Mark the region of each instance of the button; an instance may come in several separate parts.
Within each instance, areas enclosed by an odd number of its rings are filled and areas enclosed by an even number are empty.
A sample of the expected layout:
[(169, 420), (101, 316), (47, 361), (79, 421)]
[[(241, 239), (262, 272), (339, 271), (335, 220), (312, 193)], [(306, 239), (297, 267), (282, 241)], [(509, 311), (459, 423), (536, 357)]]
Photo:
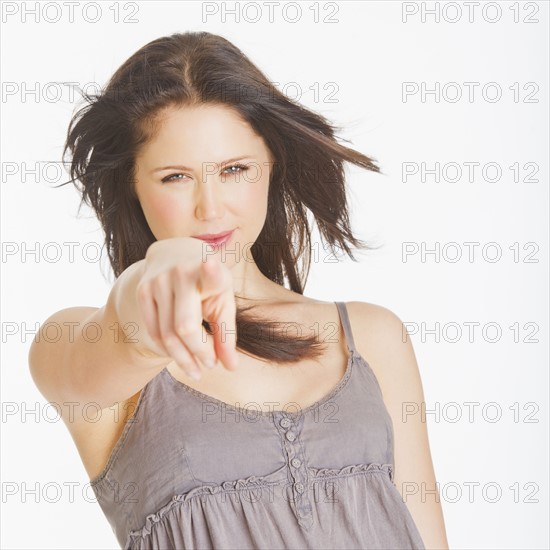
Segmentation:
[(280, 424), (283, 428), (287, 428), (292, 425), (292, 424), (291, 420), (287, 418), (283, 418), (280, 422)]
[(297, 458), (293, 458), (291, 461), (292, 467), (293, 465), (296, 469), (297, 468), (301, 465), (301, 461)]
[(294, 441), (296, 437), (296, 435), (292, 432), (287, 432), (286, 434), (286, 438), (290, 441)]
[(295, 484), (295, 488), (298, 493), (303, 493), (304, 489), (304, 487), (302, 483), (299, 482)]

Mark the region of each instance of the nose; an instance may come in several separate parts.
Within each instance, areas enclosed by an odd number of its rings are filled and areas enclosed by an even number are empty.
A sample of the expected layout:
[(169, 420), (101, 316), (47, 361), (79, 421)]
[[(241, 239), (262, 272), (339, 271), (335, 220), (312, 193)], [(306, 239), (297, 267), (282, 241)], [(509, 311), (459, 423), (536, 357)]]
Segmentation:
[(198, 185), (195, 210), (196, 219), (206, 221), (223, 217), (223, 206), (216, 183), (211, 178), (209, 182), (205, 180)]

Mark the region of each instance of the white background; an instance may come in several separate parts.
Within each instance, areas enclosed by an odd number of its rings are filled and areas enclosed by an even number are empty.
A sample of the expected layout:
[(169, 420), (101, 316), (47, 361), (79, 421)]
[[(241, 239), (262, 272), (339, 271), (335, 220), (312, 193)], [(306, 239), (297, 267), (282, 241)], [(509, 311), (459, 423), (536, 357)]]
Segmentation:
[[(281, 3), (270, 23), (266, 6), (260, 2), (260, 21), (235, 20), (235, 16), (218, 14), (203, 22), (200, 2), (139, 2), (134, 23), (113, 22), (112, 2), (100, 2), (102, 14), (96, 23), (85, 21), (78, 6), (72, 24), (66, 6), (59, 21), (53, 23), (56, 9), (22, 20), (23, 5), (4, 2), (2, 32), (2, 370), (2, 548), (117, 548), (117, 542), (88, 485), (87, 475), (63, 421), (47, 422), (48, 406), (31, 381), (26, 358), (35, 329), (54, 311), (73, 306), (103, 306), (113, 282), (105, 257), (101, 264), (82, 256), (83, 244), (104, 242), (99, 224), (87, 208), (77, 217), (78, 196), (72, 184), (56, 189), (52, 186), (68, 179), (66, 174), (50, 183), (47, 175), (21, 174), (22, 163), (59, 162), (68, 122), (77, 104), (63, 88), (60, 101), (21, 93), (24, 86), (42, 91), (50, 82), (105, 83), (115, 69), (140, 47), (159, 36), (190, 30), (208, 30), (232, 41), (269, 77), (294, 98), (297, 82), (302, 92), (300, 101), (346, 129), (339, 135), (351, 140), (353, 147), (376, 159), (385, 175), (348, 167), (353, 227), (360, 238), (381, 240), (384, 248), (336, 263), (314, 262), (305, 295), (324, 301), (365, 301), (386, 306), (407, 323), (441, 328), (439, 341), (432, 335), (412, 335), (428, 409), (440, 408), (441, 416), (428, 415), (431, 448), (451, 548), (548, 548), (548, 50), (548, 2), (518, 2), (498, 2), (484, 16), (479, 5), (471, 22), (465, 4), (455, 3), (435, 22), (432, 14), (423, 23), (420, 11), (436, 3), (368, 2), (319, 3), (320, 21), (315, 23), (310, 1), (301, 3), (302, 14), (295, 24), (284, 20)], [(412, 176), (405, 182), (400, 173), (404, 162), (457, 164), (465, 170), (457, 182)], [(456, 83), (465, 95), (454, 103), (454, 88), (436, 101), (433, 95), (402, 98), (402, 82), (428, 85)], [(404, 241), (432, 248), (458, 242), (464, 257), (454, 262), (454, 248), (436, 261), (433, 255), (401, 258)], [(487, 181), (478, 167), (470, 182), (465, 162), (495, 163), (503, 169), (499, 181)], [(50, 262), (42, 255), (46, 243), (79, 242), (73, 262), (65, 246), (60, 260)], [(503, 257), (491, 263), (480, 250), (491, 241), (501, 247)], [(492, 81), (501, 87), (502, 99), (490, 103), (481, 88)], [(500, 340), (491, 343), (479, 329), (490, 322), (502, 329)], [(465, 402), (479, 402), (473, 422), (469, 422)], [(479, 82), (470, 103), (463, 82)], [(471, 263), (464, 242), (480, 243)], [(479, 323), (473, 343), (468, 339), (467, 322)], [(131, 16), (131, 3), (120, 2), (120, 18)], [(525, 163), (534, 163), (539, 169), (529, 182)], [(515, 182), (510, 166), (520, 165), (520, 181)], [(335, 103), (322, 101), (336, 85)], [(524, 101), (534, 89), (528, 82), (538, 85), (532, 104)], [(403, 20), (405, 5), (419, 12)], [(494, 486), (501, 487), (501, 497), (493, 503)], [(513, 244), (519, 242), (519, 261), (514, 261)], [(38, 246), (38, 257), (20, 252)], [(455, 422), (456, 408), (448, 404), (457, 403), (463, 418)], [(454, 323), (464, 330), (455, 343)], [(509, 88), (518, 82), (519, 102)], [(308, 88), (319, 82), (320, 98)], [(498, 407), (503, 417), (489, 422)], [(465, 484), (476, 484), (472, 499)], [(453, 24), (457, 6), (463, 15)], [(494, 402), (483, 417), (480, 408)], [(9, 174), (14, 162), (20, 172)]]

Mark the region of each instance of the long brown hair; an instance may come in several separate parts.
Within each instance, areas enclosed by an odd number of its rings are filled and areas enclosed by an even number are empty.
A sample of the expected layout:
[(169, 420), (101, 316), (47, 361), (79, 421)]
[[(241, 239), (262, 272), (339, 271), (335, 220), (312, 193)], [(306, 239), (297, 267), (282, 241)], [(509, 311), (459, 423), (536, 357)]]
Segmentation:
[[(311, 230), (306, 211), (311, 211), (320, 233), (334, 255), (339, 247), (355, 261), (350, 245), (356, 248), (375, 248), (356, 238), (351, 232), (345, 184), (344, 160), (374, 172), (380, 172), (373, 159), (335, 141), (335, 131), (341, 129), (281, 93), (249, 59), (246, 55), (224, 37), (207, 32), (188, 32), (174, 34), (153, 40), (131, 55), (113, 74), (104, 90), (98, 94), (81, 93), (87, 104), (75, 113), (70, 123), (62, 156), (71, 150), (70, 180), (82, 194), (80, 206), (85, 202), (93, 208), (105, 233), (105, 244), (115, 278), (132, 264), (144, 258), (149, 246), (156, 240), (149, 227), (134, 189), (136, 152), (153, 137), (159, 126), (157, 117), (164, 108), (212, 104), (223, 104), (236, 110), (263, 139), (275, 161), (270, 175), (267, 216), (263, 229), (250, 250), (256, 265), (267, 278), (284, 287), (285, 276), (292, 291), (302, 294), (309, 272), (311, 260)], [(292, 363), (304, 358), (317, 358), (324, 348), (315, 336), (297, 337), (288, 330), (274, 331), (280, 323), (243, 313), (256, 306), (237, 308), (237, 346), (243, 351), (262, 359), (279, 363)], [(203, 319), (203, 326), (211, 334), (211, 327)], [(249, 330), (250, 325), (257, 329), (257, 334)]]

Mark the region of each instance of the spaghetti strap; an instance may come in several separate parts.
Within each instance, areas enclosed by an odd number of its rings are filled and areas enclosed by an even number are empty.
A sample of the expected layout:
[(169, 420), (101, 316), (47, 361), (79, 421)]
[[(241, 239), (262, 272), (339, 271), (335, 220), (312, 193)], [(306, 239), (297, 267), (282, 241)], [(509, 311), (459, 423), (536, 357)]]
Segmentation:
[[(282, 410), (276, 400), (270, 400), (270, 411), (232, 405), (200, 391), (175, 378), (166, 367), (144, 387), (134, 413), (136, 422), (129, 424), (112, 451), (105, 470), (90, 485), (115, 534), (121, 550), (162, 548), (187, 549), (220, 547), (227, 548), (331, 548), (354, 549), (381, 548), (427, 550), (404, 501), (396, 493), (393, 424), (375, 375), (355, 347), (346, 302), (334, 302), (340, 317), (337, 334), (340, 349), (345, 339), (348, 354), (346, 372), (336, 386), (313, 404), (303, 407), (294, 402), (287, 402)], [(119, 486), (147, 487), (145, 497), (128, 499), (120, 506)], [(320, 414), (327, 409), (338, 414), (336, 421), (320, 421)], [(250, 505), (249, 498), (238, 498), (241, 491), (253, 492), (257, 506)], [(332, 496), (336, 482), (338, 486), (338, 507), (331, 498), (317, 498), (319, 494)], [(330, 526), (330, 546), (326, 545), (326, 523)], [(223, 469), (219, 463), (218, 456), (224, 456)], [(211, 452), (203, 453), (207, 442)]]
[(344, 333), (346, 338), (346, 345), (350, 353), (357, 355), (350, 323), (346, 305), (344, 302), (333, 302), (336, 304), (341, 321), (344, 329)]

